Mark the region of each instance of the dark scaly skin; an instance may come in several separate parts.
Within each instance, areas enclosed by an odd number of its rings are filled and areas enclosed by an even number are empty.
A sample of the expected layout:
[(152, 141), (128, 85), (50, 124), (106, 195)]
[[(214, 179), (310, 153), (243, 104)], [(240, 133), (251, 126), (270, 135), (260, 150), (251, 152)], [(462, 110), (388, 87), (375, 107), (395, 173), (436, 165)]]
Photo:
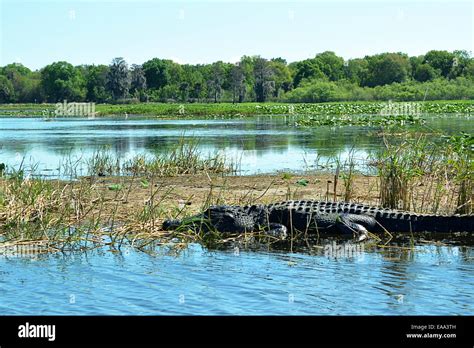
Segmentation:
[(309, 234), (355, 234), (359, 240), (365, 239), (368, 231), (374, 233), (379, 233), (386, 230), (390, 232), (420, 232), (424, 231), (449, 233), (450, 232), (474, 232), (474, 215), (455, 215), (449, 216), (426, 214), (418, 214), (354, 203), (302, 200), (300, 201), (287, 201), (264, 205), (240, 206), (212, 206), (203, 213), (181, 221), (177, 220), (166, 220), (163, 226), (166, 229), (174, 229), (184, 226), (205, 231), (212, 230), (238, 233), (260, 231), (262, 230), (271, 235), (284, 239), (291, 229)]

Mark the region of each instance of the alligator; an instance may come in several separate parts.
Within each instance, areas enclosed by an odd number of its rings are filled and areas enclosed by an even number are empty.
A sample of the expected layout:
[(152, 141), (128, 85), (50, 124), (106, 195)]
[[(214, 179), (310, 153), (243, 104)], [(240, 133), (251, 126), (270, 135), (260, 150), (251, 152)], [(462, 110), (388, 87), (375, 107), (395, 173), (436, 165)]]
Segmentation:
[(474, 232), (474, 215), (448, 215), (422, 214), (355, 203), (300, 200), (298, 201), (286, 201), (265, 205), (232, 206), (224, 205), (212, 206), (202, 213), (182, 220), (166, 220), (163, 224), (164, 230), (172, 230), (180, 228), (188, 228), (201, 231), (212, 231), (238, 233), (262, 231), (279, 239), (285, 239), (289, 232), (297, 231), (306, 233), (310, 235), (352, 235), (359, 241), (366, 239), (369, 233), (396, 232), (437, 232), (441, 233), (460, 232)]

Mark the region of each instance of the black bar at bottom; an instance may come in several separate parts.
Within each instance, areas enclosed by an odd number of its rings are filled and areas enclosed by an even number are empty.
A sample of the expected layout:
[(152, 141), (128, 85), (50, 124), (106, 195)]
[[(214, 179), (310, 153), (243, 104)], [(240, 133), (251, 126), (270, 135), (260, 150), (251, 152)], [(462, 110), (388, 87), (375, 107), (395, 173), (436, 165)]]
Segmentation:
[[(177, 317), (122, 316), (118, 317), (106, 316), (0, 316), (0, 347), (5, 348), (13, 346), (53, 346), (74, 344), (103, 345), (125, 344), (135, 346), (150, 344), (217, 344), (221, 345), (236, 344), (292, 344), (302, 344), (397, 345), (401, 344), (430, 345), (447, 344), (451, 346), (467, 346), (472, 347), (474, 342), (473, 317), (465, 317), (399, 316), (395, 317), (381, 316), (368, 316), (346, 317), (337, 316), (315, 317), (261, 317), (257, 316), (207, 317)], [(44, 325), (54, 325), (54, 341), (53, 338), (53, 327)]]

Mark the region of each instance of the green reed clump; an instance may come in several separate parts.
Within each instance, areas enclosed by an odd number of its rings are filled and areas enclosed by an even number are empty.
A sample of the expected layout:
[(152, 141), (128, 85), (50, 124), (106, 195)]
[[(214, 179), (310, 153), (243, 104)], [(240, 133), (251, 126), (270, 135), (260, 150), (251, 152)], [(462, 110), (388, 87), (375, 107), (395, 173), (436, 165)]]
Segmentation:
[[(344, 190), (344, 194), (343, 198), (345, 202), (351, 201), (354, 195), (354, 190), (355, 168), (356, 163), (354, 149), (351, 149), (348, 157), (341, 166), (342, 170), (340, 172), (343, 182)], [(339, 163), (338, 166), (339, 169)]]
[(6, 233), (2, 236), (8, 238), (12, 233), (21, 236), (22, 239), (35, 239), (39, 233), (45, 233), (36, 228), (39, 225), (48, 226), (51, 218), (51, 212), (57, 209), (59, 202), (55, 194), (55, 188), (52, 182), (48, 180), (23, 178), (23, 174), (15, 172), (0, 182), (1, 203), (0, 208), (0, 227), (4, 226)]
[(178, 142), (178, 143), (170, 152), (161, 154), (156, 154), (152, 166), (157, 172), (166, 175), (195, 174), (201, 172), (226, 173), (232, 171), (226, 164), (226, 160), (224, 155), (216, 153), (212, 155), (204, 156), (199, 148), (199, 139), (192, 139), (188, 140), (183, 137)]
[(36, 174), (33, 170), (25, 177), (23, 170), (13, 170), (0, 179), (0, 247), (20, 245), (33, 245), (40, 244), (50, 251), (70, 249), (77, 246), (81, 249), (97, 244), (100, 240), (97, 233), (103, 227), (101, 212), (104, 201), (97, 193), (94, 185), (87, 181), (80, 181), (64, 183), (57, 180), (49, 180)]
[(127, 173), (146, 174), (150, 174), (162, 176), (169, 176), (191, 174), (196, 174), (201, 172), (229, 174), (237, 172), (237, 164), (229, 162), (223, 154), (219, 153), (204, 155), (200, 149), (198, 139), (181, 137), (176, 145), (168, 151), (162, 152), (157, 151), (151, 156), (139, 155), (130, 160), (125, 163), (124, 168)]
[(405, 210), (410, 210), (410, 203), (409, 194), (413, 179), (417, 175), (421, 175), (417, 167), (414, 167), (413, 164), (418, 163), (421, 156), (424, 144), (418, 143), (418, 147), (408, 142), (397, 145), (393, 145), (386, 143), (386, 149), (378, 160), (378, 174), (380, 182), (380, 198), (382, 206), (392, 208), (401, 208)]
[(110, 146), (104, 146), (94, 152), (91, 158), (86, 161), (89, 175), (105, 176), (110, 175), (119, 175), (121, 170), (120, 160), (111, 150)]
[(422, 135), (417, 138), (408, 137), (401, 142), (390, 143), (385, 139), (385, 150), (376, 154), (374, 162), (377, 170), (380, 187), (380, 204), (385, 207), (416, 211), (421, 211), (437, 213), (440, 206), (449, 207), (445, 213), (459, 213), (468, 214), (472, 212), (473, 171), (472, 156), (472, 136), (467, 135), (447, 137), (445, 141), (436, 141), (426, 135)]
[(448, 161), (452, 167), (455, 174), (455, 179), (459, 184), (459, 188), (457, 196), (457, 206), (455, 212), (461, 214), (471, 214), (473, 211), (474, 193), (474, 163), (473, 159), (474, 149), (474, 136), (464, 132), (459, 135), (445, 137), (447, 144), (446, 148), (449, 150), (450, 154)]

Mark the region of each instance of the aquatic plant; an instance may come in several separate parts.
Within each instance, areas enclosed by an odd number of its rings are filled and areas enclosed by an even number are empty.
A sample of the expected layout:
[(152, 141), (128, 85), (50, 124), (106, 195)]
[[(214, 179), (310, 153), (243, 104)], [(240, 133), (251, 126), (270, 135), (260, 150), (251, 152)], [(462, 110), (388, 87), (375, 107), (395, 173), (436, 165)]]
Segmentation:
[[(96, 105), (97, 116), (111, 116), (122, 117), (135, 115), (177, 119), (198, 117), (203, 118), (239, 118), (260, 115), (294, 115), (306, 116), (329, 115), (378, 115), (388, 104), (384, 101), (358, 101), (353, 102), (296, 103), (221, 103), (149, 103), (127, 104), (100, 104)], [(470, 100), (452, 100), (428, 101), (420, 102), (419, 111), (423, 114), (474, 114), (474, 102)], [(54, 112), (55, 104), (3, 104), (0, 110), (0, 114), (4, 116), (21, 117), (42, 117), (44, 112), (49, 113)]]
[(96, 175), (100, 176), (115, 175), (120, 173), (120, 169), (121, 167), (120, 163), (120, 159), (112, 152), (110, 146), (104, 146), (94, 152), (90, 159), (87, 160), (88, 171), (89, 175)]
[(311, 116), (299, 119), (293, 123), (294, 126), (299, 127), (331, 126), (392, 126), (397, 125), (401, 126), (406, 125), (422, 124), (425, 122), (423, 118), (415, 115), (340, 115), (338, 116)]
[[(390, 142), (384, 137), (385, 150), (377, 153), (374, 157), (374, 163), (380, 183), (380, 202), (382, 206), (393, 208), (400, 208), (405, 210), (422, 211), (426, 209), (428, 204), (430, 212), (437, 213), (441, 205), (454, 207), (454, 213), (472, 213), (473, 197), (473, 185), (474, 169), (472, 159), (472, 136), (468, 134), (446, 137), (444, 143), (434, 142), (426, 135), (414, 137), (406, 133), (406, 138), (399, 142)], [(423, 188), (421, 193), (419, 187)], [(415, 202), (419, 202), (418, 206)]]
[(88, 175), (102, 176), (125, 175), (149, 175), (168, 176), (192, 174), (203, 172), (228, 174), (238, 172), (238, 162), (229, 160), (220, 152), (205, 155), (199, 148), (199, 139), (182, 136), (174, 146), (166, 150), (157, 150), (151, 155), (139, 154), (128, 160), (122, 160), (111, 152), (109, 147), (104, 147), (94, 152), (91, 158), (87, 160)]

